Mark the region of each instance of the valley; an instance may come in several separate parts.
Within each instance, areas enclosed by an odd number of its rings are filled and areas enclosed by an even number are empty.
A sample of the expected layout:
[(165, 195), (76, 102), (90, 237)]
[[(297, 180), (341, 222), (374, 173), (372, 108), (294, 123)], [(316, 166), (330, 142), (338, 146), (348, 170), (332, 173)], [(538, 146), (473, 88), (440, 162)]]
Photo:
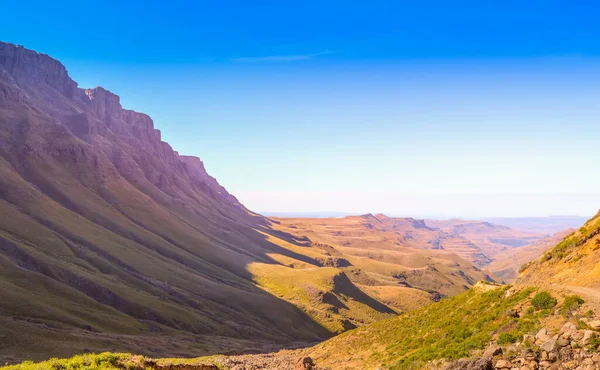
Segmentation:
[[(600, 216), (596, 215), (581, 228), (577, 218), (504, 220), (420, 219), (373, 214), (326, 218), (263, 216), (247, 208), (207, 172), (201, 158), (182, 155), (165, 142), (149, 115), (122, 108), (119, 96), (103, 88), (81, 89), (58, 60), (20, 46), (0, 41), (0, 328), (0, 362), (10, 370), (99, 368), (104, 369), (200, 369), (202, 363), (210, 369), (297, 369), (296, 359), (315, 361), (303, 369), (414, 368), (448, 365), (463, 358), (480, 356), (487, 346), (511, 337), (504, 345), (522, 343), (537, 330), (570, 320), (582, 330), (597, 330), (580, 322), (593, 321), (598, 310)], [(542, 290), (549, 290), (561, 300), (557, 307), (567, 307), (569, 295), (580, 294), (586, 301), (562, 316), (548, 309), (528, 309)], [(75, 356), (84, 353), (99, 353), (38, 364), (27, 362)], [(577, 347), (582, 339), (569, 338)]]

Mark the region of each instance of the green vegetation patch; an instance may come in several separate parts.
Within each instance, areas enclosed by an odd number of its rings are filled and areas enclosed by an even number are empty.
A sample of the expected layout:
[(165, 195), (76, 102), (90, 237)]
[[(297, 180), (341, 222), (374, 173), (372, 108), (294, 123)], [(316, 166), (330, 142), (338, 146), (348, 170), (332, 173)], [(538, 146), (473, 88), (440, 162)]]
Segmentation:
[(144, 370), (143, 365), (134, 361), (134, 357), (130, 354), (105, 352), (98, 354), (87, 354), (79, 355), (66, 359), (58, 359), (54, 358), (40, 363), (34, 363), (30, 361), (26, 361), (21, 364), (3, 367), (0, 367), (3, 370), (94, 370)]
[(565, 297), (563, 304), (561, 308), (561, 314), (566, 317), (570, 315), (571, 313), (579, 308), (579, 306), (585, 302), (582, 298), (576, 295), (571, 295)]
[(511, 332), (504, 332), (499, 335), (497, 342), (499, 345), (503, 345), (511, 343), (515, 343), (518, 339), (520, 337), (518, 337), (514, 334)]
[(426, 362), (442, 358), (457, 359), (469, 356), (472, 350), (483, 349), (497, 333), (500, 340), (510, 343), (528, 333), (535, 332), (540, 326), (541, 312), (524, 313), (520, 316), (511, 314), (519, 303), (526, 300), (534, 291), (530, 288), (507, 295), (508, 287), (502, 287), (483, 293), (472, 289), (459, 295), (411, 312), (394, 319), (382, 321), (369, 326), (345, 333), (317, 347), (316, 358), (330, 359), (334, 363), (338, 357), (359, 359), (352, 365), (376, 364), (395, 369), (417, 368)]
[(536, 310), (540, 310), (549, 309), (557, 305), (557, 301), (550, 293), (546, 291), (544, 291), (537, 293), (534, 297), (531, 303)]

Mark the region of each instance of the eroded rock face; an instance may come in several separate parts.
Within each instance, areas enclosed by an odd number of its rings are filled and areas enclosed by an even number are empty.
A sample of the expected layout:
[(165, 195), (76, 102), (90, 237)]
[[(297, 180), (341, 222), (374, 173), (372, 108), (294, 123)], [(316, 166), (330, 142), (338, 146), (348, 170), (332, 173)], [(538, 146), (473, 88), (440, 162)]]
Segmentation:
[[(206, 171), (200, 159), (195, 157), (181, 156), (162, 140), (160, 131), (154, 128), (154, 123), (148, 115), (125, 109), (121, 106), (119, 96), (101, 87), (90, 89), (79, 89), (62, 64), (48, 56), (16, 45), (0, 42), (0, 102), (7, 104), (18, 104), (28, 102), (39, 110), (39, 114), (48, 122), (42, 131), (57, 130), (53, 137), (64, 136), (59, 130), (66, 130), (94, 147), (69, 144), (70, 148), (65, 147), (58, 153), (54, 153), (56, 141), (50, 142), (39, 127), (21, 125), (20, 129), (30, 130), (31, 134), (20, 137), (21, 149), (32, 152), (41, 157), (55, 155), (68, 156), (60, 159), (76, 162), (92, 161), (97, 168), (106, 167), (104, 171), (110, 178), (110, 172), (116, 170), (124, 177), (135, 182), (149, 181), (168, 194), (175, 196), (184, 182), (192, 182), (205, 191), (208, 196), (224, 201), (236, 207), (243, 208), (236, 198), (230, 194), (212, 177)], [(5, 147), (10, 150), (8, 143), (2, 143), (0, 148)]]
[(13, 77), (16, 83), (24, 84), (41, 85), (45, 84), (55, 89), (68, 98), (73, 98), (77, 93), (77, 85), (68, 75), (65, 67), (59, 62), (44, 54), (38, 53), (13, 44), (5, 43), (0, 42), (0, 66)]

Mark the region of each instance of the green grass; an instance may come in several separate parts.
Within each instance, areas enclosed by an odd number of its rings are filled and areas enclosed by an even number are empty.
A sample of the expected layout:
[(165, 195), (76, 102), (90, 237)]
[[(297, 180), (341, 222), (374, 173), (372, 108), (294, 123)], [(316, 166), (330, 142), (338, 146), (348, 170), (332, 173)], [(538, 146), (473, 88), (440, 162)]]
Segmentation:
[[(119, 353), (103, 352), (105, 353), (93, 354), (94, 353), (77, 355), (70, 358), (62, 359), (53, 358), (46, 361), (35, 363), (31, 361), (26, 361), (20, 364), (2, 367), (0, 365), (0, 370), (150, 370), (153, 368), (143, 356), (126, 353)], [(216, 355), (197, 358), (169, 358), (153, 359), (152, 362), (160, 366), (177, 365), (189, 365), (214, 364), (217, 359), (224, 357), (221, 355)], [(217, 363), (216, 367), (223, 370), (227, 368)]]
[[(295, 305), (310, 316), (314, 320), (332, 333), (340, 333), (347, 330), (348, 321), (357, 326), (373, 323), (378, 320), (396, 316), (391, 309), (381, 310), (383, 305), (364, 293), (356, 295), (351, 294), (360, 292), (358, 287), (353, 284), (339, 268), (327, 267), (304, 269), (294, 269), (279, 265), (254, 263), (248, 266), (256, 283), (270, 293)], [(338, 286), (347, 283), (347, 287)]]
[(66, 359), (52, 359), (38, 363), (27, 361), (17, 365), (2, 367), (0, 369), (5, 370), (95, 370), (144, 370), (143, 364), (134, 362), (134, 357), (130, 354), (105, 352), (98, 354), (87, 354), (79, 355)]
[(455, 359), (469, 356), (472, 350), (483, 349), (495, 335), (499, 335), (502, 341), (511, 342), (525, 334), (535, 332), (540, 326), (539, 319), (546, 313), (542, 311), (526, 313), (517, 318), (510, 314), (511, 310), (520, 303), (527, 300), (534, 290), (528, 289), (506, 296), (508, 287), (503, 287), (483, 293), (472, 290), (457, 296), (449, 298), (391, 320), (387, 320), (343, 334), (316, 347), (313, 357), (317, 359), (317, 363), (326, 365), (339, 364), (343, 359), (352, 358), (347, 364), (348, 368), (370, 365), (379, 365), (393, 369), (409, 369), (429, 361), (442, 358)]
[(600, 213), (598, 213), (583, 226), (576, 231), (570, 234), (551, 250), (544, 254), (544, 260), (548, 261), (552, 260), (557, 261), (561, 260), (577, 247), (581, 246), (600, 232)]
[(504, 332), (499, 335), (497, 342), (499, 345), (503, 345), (511, 343), (515, 343), (518, 339), (513, 333), (509, 332)]
[(553, 307), (557, 304), (557, 300), (548, 292), (547, 291), (544, 291), (537, 293), (532, 300), (532, 305), (535, 309), (540, 310), (549, 309)]
[(585, 302), (582, 298), (576, 295), (569, 295), (571, 296), (566, 296), (562, 305), (561, 310), (561, 314), (565, 317), (569, 315), (575, 310), (582, 304)]

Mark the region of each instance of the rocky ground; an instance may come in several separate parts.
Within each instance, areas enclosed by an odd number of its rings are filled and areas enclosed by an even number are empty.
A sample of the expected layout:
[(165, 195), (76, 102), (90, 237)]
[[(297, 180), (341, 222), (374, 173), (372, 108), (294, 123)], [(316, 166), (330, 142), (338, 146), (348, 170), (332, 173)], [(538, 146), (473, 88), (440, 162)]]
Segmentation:
[(600, 320), (589, 320), (582, 318), (578, 326), (571, 322), (567, 322), (555, 333), (546, 328), (542, 328), (536, 335), (525, 335), (520, 342), (506, 346), (500, 346), (496, 343), (491, 343), (482, 356), (453, 362), (449, 364), (442, 361), (431, 363), (431, 369), (457, 370), (461, 369), (470, 370), (492, 370), (496, 369), (525, 370), (550, 369), (555, 370), (564, 369), (587, 370), (600, 369), (600, 353), (597, 353), (600, 342)]
[(213, 356), (209, 358), (201, 358), (194, 360), (189, 360), (184, 363), (175, 363), (163, 360), (145, 360), (145, 367), (155, 370), (216, 370), (220, 369), (237, 370), (327, 370), (316, 365), (311, 358), (302, 354), (302, 350), (283, 350), (276, 353), (240, 355), (228, 356)]

